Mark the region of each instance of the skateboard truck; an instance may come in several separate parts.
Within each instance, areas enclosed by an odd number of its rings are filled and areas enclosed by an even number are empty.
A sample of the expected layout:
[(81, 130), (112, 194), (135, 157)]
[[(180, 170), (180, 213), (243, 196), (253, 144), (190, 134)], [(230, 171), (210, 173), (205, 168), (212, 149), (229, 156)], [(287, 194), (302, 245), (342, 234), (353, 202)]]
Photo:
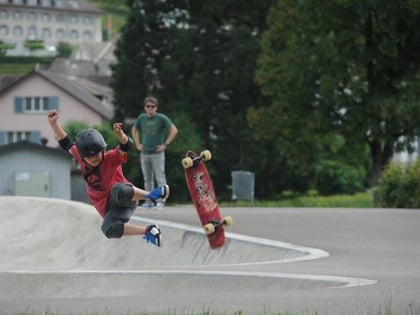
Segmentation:
[(185, 169), (190, 168), (194, 166), (198, 165), (199, 162), (203, 160), (203, 161), (207, 161), (211, 159), (212, 157), (211, 152), (208, 150), (204, 150), (206, 151), (202, 151), (199, 156), (189, 157), (182, 159), (182, 164)]
[(221, 226), (229, 226), (233, 224), (233, 220), (232, 217), (228, 216), (226, 218), (225, 216), (221, 222), (215, 219), (211, 219), (208, 223), (203, 226), (204, 230), (207, 235), (211, 234), (218, 230)]

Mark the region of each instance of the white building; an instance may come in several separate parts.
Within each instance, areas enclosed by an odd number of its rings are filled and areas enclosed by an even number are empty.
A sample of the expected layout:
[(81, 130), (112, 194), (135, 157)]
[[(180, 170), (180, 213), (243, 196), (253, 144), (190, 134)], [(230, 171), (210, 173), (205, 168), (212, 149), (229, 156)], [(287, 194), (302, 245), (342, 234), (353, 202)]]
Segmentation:
[(45, 47), (53, 50), (58, 42), (67, 42), (74, 45), (85, 42), (96, 43), (102, 43), (102, 24), (101, 17), (103, 12), (93, 5), (84, 0), (0, 0), (0, 38), (3, 42), (16, 45), (14, 49), (7, 52), (11, 55), (22, 55), (25, 40), (40, 40), (44, 42)]

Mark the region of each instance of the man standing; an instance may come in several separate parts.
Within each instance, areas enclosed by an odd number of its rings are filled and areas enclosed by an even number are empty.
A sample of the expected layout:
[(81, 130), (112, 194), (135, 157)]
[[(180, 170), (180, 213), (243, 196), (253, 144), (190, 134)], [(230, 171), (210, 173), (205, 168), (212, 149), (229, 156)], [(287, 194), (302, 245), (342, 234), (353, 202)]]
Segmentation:
[[(158, 100), (154, 97), (146, 97), (144, 101), (144, 107), (145, 113), (140, 114), (137, 118), (132, 128), (132, 134), (136, 147), (140, 153), (140, 162), (143, 175), (145, 190), (152, 191), (156, 180), (158, 186), (167, 185), (165, 170), (165, 150), (173, 141), (177, 134), (178, 130), (174, 123), (164, 114), (157, 112), (158, 106)], [(152, 208), (153, 204), (146, 200), (141, 207), (146, 208)], [(163, 208), (165, 200), (157, 202), (156, 208)]]

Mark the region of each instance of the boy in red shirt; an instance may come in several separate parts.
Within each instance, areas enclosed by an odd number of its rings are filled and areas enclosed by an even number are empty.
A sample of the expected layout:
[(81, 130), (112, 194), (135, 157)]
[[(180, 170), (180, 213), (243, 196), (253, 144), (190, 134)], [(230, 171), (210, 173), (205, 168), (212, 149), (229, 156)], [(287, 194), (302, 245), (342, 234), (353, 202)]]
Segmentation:
[(165, 200), (169, 195), (169, 185), (163, 185), (149, 192), (135, 186), (126, 179), (122, 171), (121, 165), (127, 161), (127, 153), (129, 149), (130, 141), (122, 129), (122, 123), (113, 123), (113, 130), (120, 143), (116, 148), (107, 150), (105, 141), (101, 133), (94, 129), (84, 129), (78, 133), (74, 144), (58, 121), (59, 115), (58, 110), (51, 110), (48, 114), (48, 120), (60, 145), (64, 150), (68, 150), (80, 165), (83, 176), (86, 182), (87, 193), (93, 205), (104, 219), (101, 229), (107, 238), (120, 238), (124, 235), (142, 235), (145, 240), (158, 246), (162, 246), (161, 231), (156, 225), (150, 225), (145, 227), (127, 223), (134, 212), (139, 200), (148, 200), (154, 202), (160, 199)]

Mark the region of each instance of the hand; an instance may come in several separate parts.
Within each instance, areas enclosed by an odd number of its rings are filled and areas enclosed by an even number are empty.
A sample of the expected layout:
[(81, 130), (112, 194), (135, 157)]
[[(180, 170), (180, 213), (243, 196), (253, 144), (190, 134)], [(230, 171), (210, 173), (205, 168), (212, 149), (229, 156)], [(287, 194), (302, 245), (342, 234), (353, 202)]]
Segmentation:
[(114, 123), (113, 125), (113, 129), (114, 133), (118, 136), (122, 136), (124, 133), (122, 128), (123, 124), (124, 123)]
[(160, 144), (162, 145), (158, 145), (156, 148), (156, 152), (161, 152), (165, 151), (166, 147), (166, 145), (164, 144)]
[(57, 123), (59, 116), (59, 114), (57, 110), (53, 109), (48, 112), (48, 120), (51, 126), (52, 125), (53, 125)]

